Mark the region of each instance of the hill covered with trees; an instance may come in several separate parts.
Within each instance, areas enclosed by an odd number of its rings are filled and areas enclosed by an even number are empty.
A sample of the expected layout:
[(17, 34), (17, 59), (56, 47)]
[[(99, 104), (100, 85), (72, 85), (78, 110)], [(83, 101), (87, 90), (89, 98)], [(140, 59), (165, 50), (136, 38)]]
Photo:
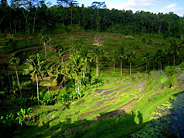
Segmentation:
[(107, 8), (105, 2), (93, 2), (90, 7), (86, 7), (82, 4), (81, 8), (78, 2), (74, 0), (59, 0), (57, 5), (50, 6), (43, 1), (21, 0), (12, 0), (9, 5), (8, 5), (6, 0), (2, 0), (0, 6), (0, 14), (1, 12), (0, 20), (1, 20), (0, 24), (1, 32), (8, 33), (24, 32), (29, 33), (39, 32), (42, 29), (55, 27), (59, 22), (66, 26), (75, 24), (80, 26), (86, 30), (90, 30), (104, 32), (103, 31), (120, 33), (132, 35), (135, 33), (162, 33), (166, 36), (174, 36), (179, 37), (184, 31), (184, 21), (183, 17), (180, 17), (172, 12), (168, 14), (159, 13), (157, 14), (149, 12), (142, 11), (138, 11), (134, 13), (130, 10), (121, 10), (113, 9), (111, 10)]

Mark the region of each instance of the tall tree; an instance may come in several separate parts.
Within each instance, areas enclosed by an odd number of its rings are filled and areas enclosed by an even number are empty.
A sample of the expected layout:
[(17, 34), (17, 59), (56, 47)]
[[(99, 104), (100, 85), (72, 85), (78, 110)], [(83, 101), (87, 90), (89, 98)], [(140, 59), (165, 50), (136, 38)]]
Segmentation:
[(25, 70), (25, 73), (29, 73), (34, 77), (35, 77), (36, 82), (37, 86), (36, 89), (37, 87), (37, 92), (38, 106), (39, 104), (39, 77), (43, 78), (42, 72), (43, 74), (44, 69), (43, 64), (44, 66), (44, 60), (43, 62), (40, 58), (40, 56), (38, 52), (36, 56), (34, 55), (30, 56), (27, 60), (29, 65), (30, 65), (29, 69)]
[(104, 53), (103, 49), (97, 46), (96, 46), (93, 51), (95, 55), (96, 65), (96, 76), (97, 78), (99, 74), (99, 70), (98, 72), (99, 68), (99, 60), (100, 56)]
[(50, 44), (51, 40), (52, 39), (47, 36), (41, 35), (41, 43), (43, 44), (45, 53), (45, 58), (47, 58), (47, 45)]
[(136, 57), (134, 52), (130, 51), (132, 52), (127, 53), (126, 57), (128, 61), (130, 64), (130, 75), (131, 77), (132, 69), (132, 63), (135, 58)]
[(116, 71), (116, 61), (119, 55), (118, 54), (117, 50), (112, 50), (111, 54), (111, 58), (114, 63), (114, 74)]
[(94, 1), (91, 5), (93, 9), (94, 7), (96, 15), (95, 17), (96, 23), (96, 30), (99, 31), (99, 28), (101, 17), (99, 14), (99, 9), (102, 8), (106, 8), (106, 6), (105, 2), (99, 2), (95, 1), (95, 3)]
[(75, 0), (57, 0), (58, 5), (59, 4), (63, 4), (62, 5), (70, 8), (70, 22), (72, 26), (73, 23), (73, 8), (78, 5), (78, 2)]
[(16, 72), (17, 82), (19, 89), (21, 97), (22, 95), (21, 88), (19, 79), (18, 70), (17, 72), (16, 64), (19, 60), (19, 58), (14, 57), (10, 59), (10, 64), (14, 65), (15, 72)]
[(148, 70), (149, 72), (149, 66), (150, 58), (150, 54), (151, 53), (147, 52), (145, 53), (143, 58), (146, 63), (146, 69), (145, 73), (147, 73)]
[(176, 63), (176, 57), (181, 47), (181, 45), (177, 44), (177, 42), (175, 38), (170, 38), (169, 43), (170, 41), (170, 51), (173, 55), (173, 64), (175, 67)]
[(83, 60), (78, 53), (73, 53), (70, 57), (70, 63), (68, 69), (69, 67), (69, 72), (66, 74), (70, 74), (68, 75), (75, 79), (75, 90), (79, 91), (77, 92), (80, 93), (80, 79), (81, 75), (80, 77), (81, 72), (84, 62)]
[(162, 71), (163, 65), (162, 64), (164, 55), (163, 50), (160, 48), (156, 50), (155, 55), (155, 60), (157, 64), (158, 70), (161, 69)]
[(64, 74), (64, 87), (66, 84), (66, 80), (65, 75), (66, 77), (65, 72), (64, 56), (66, 51), (65, 51), (64, 47), (60, 46), (60, 48), (58, 52), (59, 56), (61, 59), (61, 72), (60, 72), (63, 76)]
[(83, 73), (83, 77), (84, 79), (85, 75), (87, 68), (88, 61), (90, 60), (89, 55), (89, 47), (85, 45), (83, 45), (81, 50), (80, 53), (80, 54), (83, 59), (84, 63)]
[(120, 47), (119, 50), (119, 56), (120, 60), (121, 64), (120, 62), (121, 68), (121, 77), (123, 73), (123, 60), (125, 57), (124, 47)]

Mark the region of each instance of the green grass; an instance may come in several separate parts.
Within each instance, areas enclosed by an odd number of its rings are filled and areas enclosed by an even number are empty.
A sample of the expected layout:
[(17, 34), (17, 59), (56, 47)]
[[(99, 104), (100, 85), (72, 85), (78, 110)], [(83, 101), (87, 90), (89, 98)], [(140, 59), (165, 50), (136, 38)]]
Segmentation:
[[(67, 49), (73, 46), (74, 40), (83, 39), (85, 44), (91, 48), (95, 47), (93, 45), (95, 36), (101, 35), (104, 36), (104, 41), (102, 47), (108, 52), (121, 46), (125, 46), (126, 53), (132, 50), (136, 52), (137, 57), (134, 62), (132, 70), (132, 76), (129, 75), (129, 63), (124, 62), (123, 76), (120, 78), (120, 63), (116, 62), (116, 73), (112, 73), (113, 66), (110, 60), (106, 61), (110, 67), (104, 67), (99, 71), (100, 76), (104, 81), (104, 85), (97, 88), (98, 89), (108, 89), (99, 94), (95, 92), (96, 88), (90, 89), (85, 92), (85, 96), (78, 100), (65, 104), (56, 103), (56, 105), (44, 106), (34, 106), (32, 116), (38, 116), (37, 121), (33, 122), (28, 122), (27, 126), (21, 128), (21, 130), (15, 133), (15, 137), (87, 137), (85, 138), (94, 137), (125, 137), (143, 128), (152, 119), (152, 115), (157, 107), (166, 102), (175, 94), (178, 93), (178, 86), (177, 81), (175, 78), (176, 73), (170, 77), (165, 77), (166, 73), (162, 73), (156, 81), (152, 80), (157, 77), (150, 73), (147, 78), (144, 73), (137, 72), (146, 70), (142, 59), (143, 55), (146, 51), (154, 52), (159, 45), (163, 42), (168, 43), (167, 41), (163, 39), (161, 35), (157, 34), (149, 35), (150, 34), (136, 35), (132, 38), (125, 38), (125, 36), (120, 34), (86, 33), (80, 36), (76, 34), (69, 34), (63, 33), (63, 28), (60, 26), (55, 30), (49, 30), (49, 32), (54, 31), (58, 33), (56, 36), (52, 36), (52, 44), (47, 47), (47, 69), (49, 69), (58, 63), (58, 55), (50, 48), (59, 43)], [(36, 54), (38, 51), (44, 60), (45, 55), (44, 50), (40, 43), (39, 39), (34, 40), (16, 40), (16, 48), (10, 53), (8, 54), (12, 56), (18, 52), (24, 51), (28, 55)], [(127, 110), (126, 114), (120, 117), (108, 118), (100, 120), (95, 120), (95, 118), (101, 117), (105, 114), (113, 111), (125, 106), (134, 100), (137, 100), (135, 104)], [(132, 84), (132, 85), (104, 96), (100, 96), (102, 93), (119, 88), (128, 84)], [(27, 66), (23, 65), (17, 65), (18, 73), (22, 75), (23, 71)], [(134, 87), (141, 82), (145, 80), (145, 85), (138, 90)], [(40, 81), (40, 84), (57, 84), (54, 82)], [(139, 124), (140, 118), (137, 116), (139, 111), (143, 118), (143, 122)], [(93, 108), (97, 103), (106, 100), (101, 106), (99, 105), (95, 108)], [(95, 63), (92, 67), (93, 76), (95, 76)], [(85, 116), (82, 120), (78, 120), (81, 115)], [(7, 72), (11, 74), (15, 74), (14, 70)], [(2, 52), (10, 52), (6, 49), (2, 49)], [(5, 45), (7, 40), (5, 40), (0, 43)], [(6, 73), (7, 71), (1, 69), (2, 73)], [(154, 89), (162, 85), (160, 89), (156, 90)], [(145, 43), (141, 40), (146, 37)], [(169, 88), (170, 83), (172, 83), (172, 88)], [(44, 95), (40, 94), (40, 99)], [(65, 92), (65, 89), (59, 93)], [(115, 99), (107, 100), (112, 98), (115, 97)], [(151, 40), (151, 44), (147, 43)], [(109, 95), (109, 99), (105, 97)], [(85, 101), (83, 104), (79, 103)]]
[[(33, 115), (40, 115), (39, 120), (37, 125), (26, 129), (17, 134), (17, 136), (36, 137), (40, 136), (45, 137), (56, 137), (60, 135), (74, 137), (124, 137), (136, 132), (145, 126), (151, 119), (155, 109), (172, 98), (174, 94), (178, 93), (177, 89), (172, 89), (167, 87), (160, 89), (162, 90), (154, 91), (154, 87), (157, 87), (160, 82), (160, 80), (164, 77), (165, 73), (160, 76), (160, 78), (156, 82), (150, 83), (155, 76), (151, 75), (146, 81), (146, 89), (144, 93), (140, 93), (141, 90), (136, 90), (134, 87), (146, 77), (137, 77), (133, 85), (130, 86), (117, 92), (115, 100), (105, 102), (104, 105), (98, 107), (94, 109), (90, 108), (96, 104), (96, 102), (106, 100), (104, 96), (100, 96), (100, 94), (94, 92), (95, 90), (94, 88), (89, 96), (87, 91), (85, 96), (79, 100), (75, 102), (70, 103), (69, 106), (65, 105), (43, 106), (37, 106), (33, 108)], [(138, 99), (136, 103), (124, 116), (112, 118), (108, 118), (97, 121), (93, 121), (94, 117), (99, 117), (108, 112), (114, 111), (130, 102), (136, 99)], [(124, 79), (129, 77), (109, 77), (109, 83), (99, 88), (105, 89), (112, 90), (128, 84), (130, 83), (130, 78), (126, 81), (122, 81)], [(78, 121), (79, 116), (86, 113), (90, 113), (89, 115), (85, 116), (83, 120)], [(140, 118), (137, 116), (139, 111), (144, 119), (141, 125), (139, 122)], [(35, 131), (34, 135), (29, 135), (31, 131)], [(78, 105), (82, 100), (86, 101), (82, 104)], [(128, 88), (131, 89), (127, 92), (123, 91)], [(110, 107), (100, 110), (108, 105), (110, 105)], [(166, 79), (171, 79), (174, 81), (175, 77)], [(161, 83), (167, 83), (167, 80), (166, 80)], [(121, 81), (121, 85), (117, 82)], [(124, 93), (124, 96), (119, 96)], [(134, 95), (134, 98), (129, 96)], [(110, 96), (115, 93), (114, 91)], [(116, 79), (116, 82), (113, 80)], [(108, 85), (112, 86), (111, 88)], [(141, 75), (144, 76), (144, 74)]]

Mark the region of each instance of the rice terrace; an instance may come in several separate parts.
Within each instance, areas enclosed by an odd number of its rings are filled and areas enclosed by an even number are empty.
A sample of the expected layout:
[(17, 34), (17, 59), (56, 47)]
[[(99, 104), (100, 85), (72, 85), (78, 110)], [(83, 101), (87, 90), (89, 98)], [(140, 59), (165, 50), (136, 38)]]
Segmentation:
[[(121, 138), (125, 137), (132, 138), (151, 137), (158, 138), (180, 138), (184, 137), (184, 18), (176, 13), (171, 11), (167, 13), (160, 12), (156, 13), (142, 10), (137, 11), (109, 8), (107, 2), (90, 2), (90, 6), (85, 5), (79, 1), (71, 0), (57, 0), (57, 3), (51, 4), (46, 1), (20, 0), (1, 0), (0, 5), (0, 137), (5, 138), (97, 138)], [(142, 0), (131, 0), (134, 2), (140, 2)]]

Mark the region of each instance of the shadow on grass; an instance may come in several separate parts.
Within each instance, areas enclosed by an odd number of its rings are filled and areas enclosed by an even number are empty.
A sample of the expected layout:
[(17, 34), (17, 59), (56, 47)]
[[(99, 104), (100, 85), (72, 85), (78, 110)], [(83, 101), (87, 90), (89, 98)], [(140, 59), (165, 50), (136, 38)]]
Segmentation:
[[(137, 133), (131, 136), (132, 137), (157, 137), (176, 138), (183, 138), (184, 136), (184, 97), (184, 93), (183, 91), (176, 94), (174, 94), (175, 98), (174, 100), (170, 100), (170, 102), (166, 102), (166, 103), (158, 107), (155, 111), (152, 117), (153, 117), (149, 124), (144, 129)], [(139, 122), (141, 120), (140, 118)]]
[[(178, 137), (184, 137), (184, 97), (184, 93), (180, 93), (179, 95), (174, 95), (176, 100), (171, 100), (170, 103), (162, 105), (154, 111), (157, 114), (153, 114), (154, 119), (148, 122), (144, 122), (144, 117), (140, 111), (136, 112), (127, 113), (122, 110), (117, 110), (102, 114), (98, 116), (93, 118), (93, 120), (87, 120), (85, 119), (73, 122), (70, 115), (64, 122), (60, 122), (62, 118), (56, 116), (51, 120), (49, 120), (40, 127), (37, 126), (33, 127), (25, 127), (14, 135), (14, 137), (31, 137), (29, 138), (38, 137), (49, 137), (56, 138), (54, 137), (71, 138), (108, 138), (131, 137), (173, 137), (171, 138)], [(138, 119), (138, 124), (134, 120), (136, 116)]]
[[(53, 124), (53, 122), (49, 121), (46, 123), (41, 127), (28, 127), (24, 128), (24, 130), (17, 133), (16, 133), (15, 137), (45, 137), (49, 136), (54, 138), (55, 137), (59, 137), (66, 138), (64, 137), (79, 138), (83, 137), (86, 138), (103, 137), (103, 138), (107, 137), (111, 138), (111, 137), (115, 138), (120, 137), (126, 137), (133, 133), (135, 133), (146, 125), (146, 123), (142, 123), (138, 124), (134, 121), (134, 119), (136, 115), (134, 112), (128, 113), (123, 112), (123, 114), (118, 116), (118, 112), (112, 111), (114, 112), (109, 112), (101, 115), (97, 117), (93, 120), (88, 120), (84, 119), (79, 121), (72, 122), (71, 118), (66, 119), (66, 121)], [(33, 132), (35, 133), (30, 133)]]

